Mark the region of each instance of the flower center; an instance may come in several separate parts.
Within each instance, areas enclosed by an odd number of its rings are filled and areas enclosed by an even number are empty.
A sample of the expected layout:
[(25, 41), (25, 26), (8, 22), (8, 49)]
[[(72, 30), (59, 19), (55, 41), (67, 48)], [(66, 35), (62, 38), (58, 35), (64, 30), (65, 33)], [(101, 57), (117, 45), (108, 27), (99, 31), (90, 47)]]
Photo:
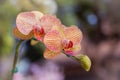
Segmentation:
[(34, 31), (34, 35), (36, 39), (42, 41), (43, 37), (45, 33), (43, 27), (38, 28), (36, 27), (32, 30)]
[(64, 49), (68, 49), (73, 47), (73, 42), (69, 40), (64, 39), (62, 42), (62, 44)]

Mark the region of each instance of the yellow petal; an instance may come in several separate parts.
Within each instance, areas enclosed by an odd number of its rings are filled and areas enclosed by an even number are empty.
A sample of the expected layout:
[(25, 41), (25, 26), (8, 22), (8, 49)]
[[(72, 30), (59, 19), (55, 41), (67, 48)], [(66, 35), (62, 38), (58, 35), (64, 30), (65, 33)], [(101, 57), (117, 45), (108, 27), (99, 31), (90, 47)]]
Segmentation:
[(75, 54), (79, 53), (81, 49), (81, 45), (77, 44), (79, 45), (74, 45), (71, 49)]
[(48, 32), (44, 37), (44, 43), (46, 47), (50, 50), (54, 52), (60, 52), (62, 48), (61, 47), (61, 38), (60, 33), (56, 30), (52, 30)]
[(55, 53), (53, 52), (47, 49), (46, 49), (44, 53), (44, 58), (49, 59), (51, 59), (59, 55), (60, 53), (61, 52)]
[(16, 26), (13, 30), (13, 32), (14, 36), (23, 40), (27, 40), (31, 38), (32, 38), (33, 34), (33, 31), (32, 31), (27, 35), (22, 34), (17, 28)]
[(76, 26), (72, 26), (70, 27), (66, 27), (64, 31), (65, 35), (67, 39), (73, 42), (73, 45), (80, 44), (82, 37), (82, 33), (78, 27)]

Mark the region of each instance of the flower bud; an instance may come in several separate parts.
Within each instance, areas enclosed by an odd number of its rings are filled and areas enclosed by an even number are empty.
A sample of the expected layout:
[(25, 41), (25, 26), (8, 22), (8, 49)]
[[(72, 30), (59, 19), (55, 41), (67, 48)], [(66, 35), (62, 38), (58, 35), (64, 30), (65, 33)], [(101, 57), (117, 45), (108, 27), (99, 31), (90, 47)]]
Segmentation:
[(76, 56), (73, 56), (73, 58), (80, 62), (81, 62), (81, 64), (82, 68), (83, 68), (87, 71), (89, 71), (91, 67), (91, 62), (90, 58), (86, 55), (80, 55)]

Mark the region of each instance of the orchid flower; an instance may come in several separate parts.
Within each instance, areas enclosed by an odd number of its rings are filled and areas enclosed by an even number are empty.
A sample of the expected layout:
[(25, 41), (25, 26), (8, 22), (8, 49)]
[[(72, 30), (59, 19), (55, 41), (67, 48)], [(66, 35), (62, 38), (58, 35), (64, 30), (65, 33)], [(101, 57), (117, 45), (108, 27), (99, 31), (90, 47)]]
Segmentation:
[(25, 40), (23, 39), (27, 40), (25, 39), (31, 39), (29, 38), (33, 37), (34, 33), (33, 34), (34, 26), (38, 24), (39, 20), (43, 15), (43, 13), (36, 11), (32, 11), (30, 12), (23, 12), (19, 14), (18, 15), (16, 19), (16, 26), (13, 31), (13, 32), (16, 37)]
[(60, 27), (64, 29), (53, 29), (46, 34), (44, 38), (44, 43), (47, 49), (46, 50), (44, 54), (44, 57), (49, 59), (54, 57), (64, 51), (64, 53), (72, 56), (79, 52), (81, 48), (80, 43), (82, 38), (82, 34), (80, 30), (77, 28), (79, 27), (73, 26), (69, 27)]
[(58, 26), (62, 24), (61, 23), (60, 20), (55, 17), (56, 16), (49, 15), (45, 15), (42, 13), (38, 11), (33, 11), (29, 12), (23, 12), (18, 15), (16, 21), (16, 26), (17, 26), (14, 30), (13, 32), (15, 36), (19, 38), (24, 40), (29, 39), (34, 36), (37, 40), (42, 41), (44, 37), (45, 33), (47, 33), (52, 27), (54, 25)]

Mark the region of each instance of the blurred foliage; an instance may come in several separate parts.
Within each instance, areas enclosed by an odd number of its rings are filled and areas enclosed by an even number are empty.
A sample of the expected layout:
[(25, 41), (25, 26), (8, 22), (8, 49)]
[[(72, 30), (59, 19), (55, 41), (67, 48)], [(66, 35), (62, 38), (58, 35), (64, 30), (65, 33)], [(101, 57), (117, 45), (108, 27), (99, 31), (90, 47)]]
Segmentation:
[[(59, 7), (58, 11), (58, 15), (62, 20), (63, 23), (69, 26), (69, 25), (76, 24), (80, 27), (82, 27), (79, 25), (81, 25), (86, 21), (85, 18), (86, 17), (88, 13), (90, 13), (92, 9), (91, 8), (91, 7), (95, 7), (94, 2), (95, 4), (94, 0), (68, 0), (70, 1), (62, 0), (57, 0), (57, 1)], [(76, 15), (78, 14), (82, 16), (80, 16)], [(80, 14), (78, 13), (76, 12), (80, 12)]]
[(44, 13), (45, 13), (49, 14), (47, 13), (52, 14), (56, 13), (57, 9), (57, 6), (55, 1), (53, 0), (19, 0), (13, 1), (15, 0), (10, 0), (11, 4), (16, 7), (17, 10), (23, 11), (27, 11), (36, 10), (40, 11)]
[[(78, 25), (78, 26), (82, 31), (88, 38), (91, 42), (95, 43), (99, 43), (102, 40), (109, 39), (107, 38), (113, 37), (118, 38), (120, 35), (119, 22), (119, 18), (120, 18), (118, 14), (119, 14), (119, 11), (116, 10), (119, 8), (119, 3), (116, 3), (120, 1), (118, 0), (114, 1), (108, 0), (68, 0), (70, 1), (62, 0), (57, 0), (58, 6), (59, 6), (58, 9), (58, 13), (57, 13), (59, 18), (61, 19), (64, 24), (68, 26), (74, 24)], [(113, 6), (111, 9), (111, 5), (114, 5), (114, 9)]]
[(15, 8), (10, 4), (8, 0), (6, 0), (2, 3), (4, 4), (0, 4), (0, 46), (1, 44), (0, 49), (0, 54), (6, 54), (4, 55), (11, 53), (13, 48), (13, 46), (14, 42), (13, 44), (14, 39), (12, 37), (12, 29), (14, 22), (13, 21), (15, 18), (16, 13), (17, 13)]

